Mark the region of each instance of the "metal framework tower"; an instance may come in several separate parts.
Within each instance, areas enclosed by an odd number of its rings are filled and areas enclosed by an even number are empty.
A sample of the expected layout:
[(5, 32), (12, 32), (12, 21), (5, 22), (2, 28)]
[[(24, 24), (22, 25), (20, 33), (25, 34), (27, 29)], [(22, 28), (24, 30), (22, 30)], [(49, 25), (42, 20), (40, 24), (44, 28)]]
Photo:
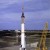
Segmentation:
[(45, 25), (44, 29), (42, 33), (42, 34), (39, 45), (36, 50), (47, 50), (46, 43), (46, 38), (48, 31), (48, 22), (46, 22)]

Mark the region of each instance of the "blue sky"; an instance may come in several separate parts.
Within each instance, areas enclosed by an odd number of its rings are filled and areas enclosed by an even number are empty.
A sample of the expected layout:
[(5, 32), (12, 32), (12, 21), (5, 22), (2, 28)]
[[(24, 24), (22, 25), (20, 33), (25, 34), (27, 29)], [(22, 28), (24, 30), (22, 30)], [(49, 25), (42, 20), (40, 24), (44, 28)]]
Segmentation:
[[(25, 20), (25, 29), (30, 30), (42, 30), (44, 27), (45, 22), (48, 22), (48, 29), (50, 29), (50, 0), (24, 0), (24, 6)], [(0, 30), (8, 30), (6, 29), (10, 30), (14, 30), (19, 29), (21, 28), (20, 24), (21, 26), (21, 20), (22, 6), (22, 0), (0, 0)]]

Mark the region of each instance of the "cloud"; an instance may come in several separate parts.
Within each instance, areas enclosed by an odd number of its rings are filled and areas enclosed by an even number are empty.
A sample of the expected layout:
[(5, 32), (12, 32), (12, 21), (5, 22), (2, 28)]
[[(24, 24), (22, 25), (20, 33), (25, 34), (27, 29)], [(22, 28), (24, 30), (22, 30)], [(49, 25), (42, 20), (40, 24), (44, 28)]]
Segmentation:
[[(46, 10), (46, 11), (38, 11), (38, 12), (25, 12), (25, 29), (27, 29), (27, 30), (30, 29), (31, 31), (32, 29), (34, 30), (35, 29), (36, 30), (36, 29), (43, 29), (43, 26), (46, 21), (50, 23), (50, 10)], [(0, 17), (0, 29), (4, 30), (3, 29), (8, 29), (9, 30), (9, 29), (15, 29), (16, 30), (16, 29), (20, 29), (20, 25), (21, 25), (21, 13), (6, 13), (7, 14), (1, 15), (1, 17)], [(49, 25), (50, 25), (50, 24)], [(29, 25), (29, 26), (28, 25)], [(28, 27), (27, 27), (28, 26)], [(38, 26), (39, 26), (39, 27)]]
[[(22, 0), (0, 0), (0, 8), (4, 8), (9, 6), (8, 5), (16, 3), (18, 4), (22, 3)], [(24, 0), (24, 2), (25, 2), (30, 0)]]
[[(36, 21), (38, 20), (39, 23), (39, 20), (45, 20), (50, 19), (50, 10), (45, 10), (47, 11), (43, 11), (33, 12), (25, 12), (25, 18), (26, 22), (31, 20)], [(13, 13), (5, 13), (0, 15), (0, 22), (7, 22), (20, 21), (21, 19), (21, 13), (15, 13), (11, 12)]]
[[(23, 0), (0, 0), (0, 3), (8, 5), (9, 4), (19, 3), (23, 2)], [(26, 2), (31, 0), (24, 0), (25, 3)]]
[[(27, 23), (25, 25), (26, 26), (26, 29), (42, 29), (43, 26), (42, 25), (44, 24), (44, 22), (46, 22), (46, 21), (50, 21), (50, 0), (24, 0), (25, 22)], [(21, 21), (20, 20), (21, 20), (21, 8), (22, 8), (22, 0), (19, 1), (19, 0), (0, 0), (0, 29), (3, 29), (4, 26), (4, 29), (16, 29), (16, 28), (19, 29), (18, 27), (20, 27), (20, 23)], [(38, 28), (39, 25), (39, 28)], [(33, 24), (33, 23), (35, 23)], [(29, 26), (28, 25), (29, 25)], [(33, 26), (34, 25), (34, 26)], [(28, 27), (27, 26), (28, 26)], [(41, 27), (40, 26), (41, 26)]]
[(50, 0), (33, 0), (29, 2), (26, 2), (25, 7), (26, 10), (29, 11), (40, 11), (44, 10), (42, 11), (50, 9)]
[(0, 8), (4, 8), (8, 6), (6, 5), (12, 4), (16, 2), (16, 0), (0, 0), (0, 5), (1, 7)]
[(13, 22), (20, 21), (21, 17), (21, 13), (7, 13), (2, 15), (1, 15), (0, 19), (0, 23), (9, 22)]
[[(24, 0), (24, 10), (25, 12), (29, 12), (42, 11), (49, 10), (50, 8), (50, 1), (48, 0)], [(5, 0), (1, 2), (4, 2), (0, 4), (0, 12), (3, 12), (6, 13), (4, 12), (9, 13), (15, 12), (14, 13), (16, 12), (21, 12), (22, 4), (22, 0), (18, 1), (20, 0)], [(19, 11), (19, 10), (20, 10), (21, 11)]]
[[(10, 3), (10, 4), (15, 2), (19, 3), (17, 2), (22, 2), (23, 0), (4, 0), (0, 0), (0, 3)], [(28, 1), (32, 1), (30, 0), (24, 0), (24, 1), (24, 2)]]

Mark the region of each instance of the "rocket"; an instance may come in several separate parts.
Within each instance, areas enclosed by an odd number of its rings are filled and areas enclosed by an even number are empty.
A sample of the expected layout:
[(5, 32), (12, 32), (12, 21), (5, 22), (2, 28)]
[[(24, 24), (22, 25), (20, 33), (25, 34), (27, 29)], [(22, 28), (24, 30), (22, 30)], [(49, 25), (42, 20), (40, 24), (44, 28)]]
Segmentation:
[[(26, 50), (26, 46), (25, 39), (25, 29), (24, 24), (25, 26), (24, 20), (25, 18), (24, 13), (22, 10), (21, 22), (21, 50)], [(23, 8), (21, 9), (23, 10)]]

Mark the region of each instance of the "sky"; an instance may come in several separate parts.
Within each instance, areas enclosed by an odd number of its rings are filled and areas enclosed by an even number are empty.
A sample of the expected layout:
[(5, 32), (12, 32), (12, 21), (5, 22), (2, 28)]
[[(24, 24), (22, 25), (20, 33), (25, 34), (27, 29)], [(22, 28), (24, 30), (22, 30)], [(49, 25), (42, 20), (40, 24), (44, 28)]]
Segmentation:
[[(25, 30), (40, 30), (44, 29), (45, 23), (48, 22), (48, 28), (50, 31), (50, 0), (24, 0), (24, 8), (25, 22)], [(20, 30), (21, 28), (21, 20), (22, 10), (22, 6), (23, 0), (0, 0), (0, 30)]]

